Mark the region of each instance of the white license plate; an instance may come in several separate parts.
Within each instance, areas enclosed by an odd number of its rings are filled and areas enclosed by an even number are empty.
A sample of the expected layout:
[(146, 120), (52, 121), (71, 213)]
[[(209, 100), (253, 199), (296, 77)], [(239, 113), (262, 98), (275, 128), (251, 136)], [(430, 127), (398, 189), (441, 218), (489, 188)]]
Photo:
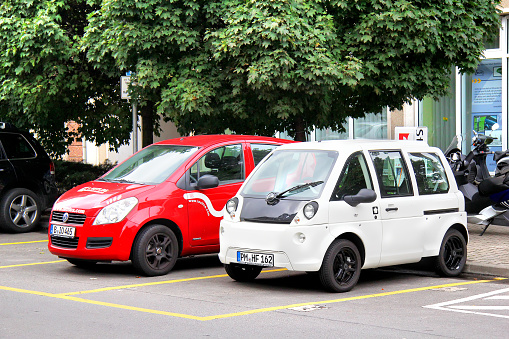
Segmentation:
[(264, 254), (260, 253), (244, 252), (238, 251), (237, 254), (237, 262), (239, 263), (243, 263), (255, 265), (266, 266), (274, 266), (274, 255), (272, 254)]
[(64, 226), (56, 225), (51, 225), (51, 227), (50, 234), (54, 236), (73, 238), (75, 237), (75, 227)]

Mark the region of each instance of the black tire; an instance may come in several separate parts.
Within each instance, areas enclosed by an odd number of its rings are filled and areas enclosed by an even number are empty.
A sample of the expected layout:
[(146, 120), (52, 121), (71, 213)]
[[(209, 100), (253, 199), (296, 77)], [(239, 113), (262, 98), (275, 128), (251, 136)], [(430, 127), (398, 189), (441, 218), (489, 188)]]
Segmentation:
[(224, 266), (227, 273), (231, 278), (235, 280), (240, 282), (244, 282), (253, 281), (259, 275), (262, 270), (262, 266), (248, 265), (226, 264)]
[(142, 275), (149, 276), (165, 275), (171, 271), (177, 261), (179, 249), (177, 239), (173, 231), (168, 227), (161, 225), (151, 225), (144, 229), (139, 233), (134, 241), (131, 260), (136, 270)]
[(443, 276), (452, 277), (458, 276), (463, 271), (467, 258), (467, 247), (465, 238), (461, 232), (455, 229), (449, 229), (446, 233), (441, 244), (439, 255), (435, 258), (435, 269), (438, 274)]
[(8, 191), (7, 194), (0, 200), (0, 227), (6, 231), (18, 233), (28, 232), (34, 230), (38, 225), (40, 219), (41, 209), (41, 204), (37, 195), (28, 189), (18, 188)]
[(93, 260), (89, 260), (70, 258), (65, 258), (68, 262), (80, 268), (84, 268), (86, 269), (94, 267), (97, 263), (98, 262)]
[(361, 256), (355, 244), (348, 240), (344, 239), (337, 239), (331, 244), (326, 253), (321, 267), (319, 273), (320, 282), (325, 289), (332, 292), (346, 292), (351, 290), (357, 283), (359, 279), (361, 270)]

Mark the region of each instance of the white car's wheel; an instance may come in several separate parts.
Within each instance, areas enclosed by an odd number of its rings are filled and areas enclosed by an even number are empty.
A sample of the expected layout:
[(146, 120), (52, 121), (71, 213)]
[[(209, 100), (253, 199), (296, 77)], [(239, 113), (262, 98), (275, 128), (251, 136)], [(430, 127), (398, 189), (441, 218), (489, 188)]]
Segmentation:
[(355, 244), (349, 240), (343, 239), (337, 239), (331, 244), (326, 253), (321, 267), (319, 271), (320, 280), (324, 288), (332, 292), (346, 292), (352, 289), (357, 283), (359, 279), (361, 270), (361, 256)]
[(446, 232), (441, 245), (439, 254), (436, 258), (435, 266), (437, 271), (440, 275), (452, 277), (457, 276), (463, 271), (467, 257), (467, 247), (465, 238), (462, 233), (455, 229), (451, 229)]

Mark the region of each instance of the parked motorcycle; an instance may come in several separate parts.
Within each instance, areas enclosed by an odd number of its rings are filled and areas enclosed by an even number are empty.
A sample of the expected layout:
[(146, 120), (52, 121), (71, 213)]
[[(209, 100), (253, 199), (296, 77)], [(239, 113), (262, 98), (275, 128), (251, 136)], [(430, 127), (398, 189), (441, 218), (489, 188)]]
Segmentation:
[[(491, 224), (505, 226), (509, 226), (509, 151), (501, 151), (493, 152), (489, 149), (489, 145), (494, 141), (494, 137), (487, 135), (479, 134), (474, 131), (474, 136), (472, 139), (472, 149), (465, 157), (457, 146), (459, 141), (457, 135), (453, 140), (445, 153), (454, 174), (459, 189), (463, 194), (465, 198), (465, 209), (468, 215), (467, 219), (469, 223), (484, 225), (485, 227), (480, 235), (482, 236)], [(491, 176), (487, 165), (486, 159), (489, 154), (493, 154), (498, 166), (494, 176)]]

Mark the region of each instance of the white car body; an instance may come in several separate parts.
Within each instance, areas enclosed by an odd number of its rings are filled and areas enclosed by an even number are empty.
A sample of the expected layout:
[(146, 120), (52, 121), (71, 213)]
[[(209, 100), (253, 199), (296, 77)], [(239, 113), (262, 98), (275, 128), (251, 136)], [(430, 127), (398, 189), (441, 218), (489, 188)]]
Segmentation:
[[(326, 253), (336, 239), (346, 239), (354, 243), (359, 251), (363, 269), (418, 262), (423, 258), (438, 256), (446, 233), (451, 228), (458, 230), (464, 238), (464, 243), (468, 242), (467, 216), (464, 210), (464, 197), (458, 189), (452, 172), (441, 150), (422, 142), (402, 141), (344, 140), (334, 141), (296, 143), (281, 146), (264, 159), (241, 187), (234, 199), (237, 203), (235, 211), (226, 211), (220, 226), (220, 261), (225, 264), (235, 264), (282, 267), (295, 271), (319, 271), (322, 267)], [(281, 178), (281, 172), (286, 170), (286, 177), (295, 177), (298, 171), (318, 172), (329, 165), (333, 154), (338, 156), (326, 174), (318, 174), (318, 184), (297, 194), (280, 197), (277, 201), (261, 202), (266, 192), (260, 188), (260, 195), (256, 196), (257, 188), (273, 182), (263, 176), (264, 167), (271, 166), (269, 159), (279, 152), (286, 152), (286, 160), (291, 155), (295, 160), (316, 151), (317, 155), (311, 164), (308, 160), (304, 163), (305, 169), (299, 167), (289, 170), (280, 167), (276, 171)], [(366, 184), (377, 194), (373, 202), (363, 202), (353, 206), (338, 196), (343, 192), (355, 188), (351, 182), (362, 177)], [(310, 220), (304, 215), (303, 207), (312, 201), (318, 205), (316, 213)], [(322, 151), (327, 153), (325, 164), (320, 162)], [(347, 160), (349, 168), (341, 179)], [(261, 184), (256, 185), (252, 180), (258, 180)], [(378, 173), (375, 167), (374, 158), (377, 162)], [(276, 193), (282, 191), (271, 187)], [(313, 195), (310, 200), (304, 195)], [(356, 179), (348, 181), (351, 176)]]

